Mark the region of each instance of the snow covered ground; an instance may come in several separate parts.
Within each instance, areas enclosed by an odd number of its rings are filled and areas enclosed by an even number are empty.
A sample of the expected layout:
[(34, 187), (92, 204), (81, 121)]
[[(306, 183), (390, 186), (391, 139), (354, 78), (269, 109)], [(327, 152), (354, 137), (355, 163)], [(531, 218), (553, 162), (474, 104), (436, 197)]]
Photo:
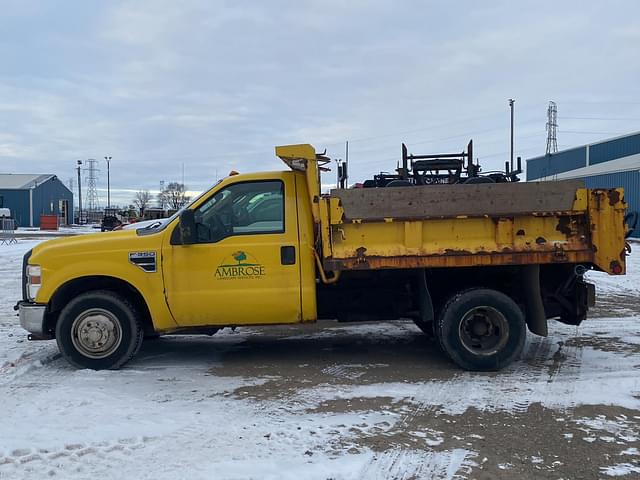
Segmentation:
[(503, 372), (487, 374), (462, 372), (450, 364), (412, 324), (405, 322), (318, 325), (223, 331), (213, 337), (169, 337), (145, 343), (139, 355), (122, 370), (97, 372), (72, 369), (57, 353), (55, 342), (27, 342), (12, 308), (20, 294), (20, 269), (23, 253), (41, 240), (21, 240), (17, 245), (0, 246), (0, 398), (3, 407), (0, 428), (0, 479), (121, 479), (210, 479), (270, 478), (274, 479), (549, 478), (640, 478), (640, 252), (631, 254), (626, 278), (589, 274), (598, 285), (603, 306), (579, 329), (552, 322), (548, 339), (530, 336), (522, 360)]
[(50, 230), (40, 230), (40, 228), (32, 227), (20, 227), (15, 232), (17, 237), (22, 238), (28, 238), (32, 237), (36, 238), (41, 237), (64, 236), (69, 236), (92, 233), (100, 232), (100, 225), (83, 225), (81, 226), (61, 227), (57, 230), (54, 231)]

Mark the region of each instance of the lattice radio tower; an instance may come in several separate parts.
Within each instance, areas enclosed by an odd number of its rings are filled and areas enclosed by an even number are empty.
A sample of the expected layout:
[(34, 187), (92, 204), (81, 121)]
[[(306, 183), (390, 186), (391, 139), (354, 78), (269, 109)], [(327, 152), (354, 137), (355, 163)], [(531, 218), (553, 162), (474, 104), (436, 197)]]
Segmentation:
[(87, 173), (86, 178), (87, 185), (86, 202), (88, 211), (97, 211), (99, 208), (99, 203), (97, 189), (97, 173), (100, 171), (97, 167), (98, 160), (94, 159), (88, 159), (86, 162), (87, 167), (84, 169)]
[(547, 121), (546, 125), (547, 137), (546, 154), (556, 153), (558, 151), (557, 140), (557, 107), (556, 102), (550, 101), (548, 106), (547, 113)]

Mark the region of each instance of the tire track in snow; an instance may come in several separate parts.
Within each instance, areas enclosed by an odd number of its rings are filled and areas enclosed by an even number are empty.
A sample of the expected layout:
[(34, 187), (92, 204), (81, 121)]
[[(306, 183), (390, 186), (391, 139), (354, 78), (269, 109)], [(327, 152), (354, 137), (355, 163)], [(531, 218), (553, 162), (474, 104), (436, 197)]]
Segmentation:
[[(550, 357), (551, 347), (551, 343), (548, 337), (539, 337), (535, 336), (527, 341), (524, 352), (513, 373), (510, 377), (508, 381), (518, 385), (530, 385), (532, 389), (536, 389), (535, 384), (546, 382), (548, 369), (548, 361)], [(512, 411), (515, 413), (525, 413), (528, 409), (531, 403), (530, 399), (527, 395), (514, 401)]]
[(151, 437), (133, 437), (108, 441), (84, 443), (70, 443), (52, 448), (22, 448), (13, 450), (4, 454), (0, 453), (0, 478), (38, 479), (55, 476), (66, 479), (68, 475), (76, 475), (86, 470), (96, 474), (101, 471), (109, 471), (115, 468), (119, 468), (135, 451), (145, 448), (152, 439)]
[[(471, 463), (466, 460), (475, 454), (472, 452), (461, 449), (450, 451), (443, 451), (425, 450), (421, 451), (404, 449), (400, 446), (386, 451), (373, 458), (365, 467), (358, 478), (377, 479), (409, 480), (418, 478), (441, 479), (448, 479), (463, 478), (456, 475), (462, 470), (471, 473)], [(412, 424), (420, 422), (420, 418), (431, 413), (435, 414), (440, 405), (439, 398), (443, 398), (442, 392), (446, 392), (456, 381), (457, 374), (453, 379), (435, 384), (431, 383), (421, 386), (418, 392), (409, 399), (411, 405), (407, 411), (387, 434), (399, 431), (407, 432), (413, 428)], [(416, 400), (416, 398), (428, 398), (429, 400)]]
[(475, 464), (469, 459), (475, 454), (462, 448), (443, 452), (407, 450), (399, 448), (385, 451), (374, 458), (357, 477), (373, 480), (396, 480), (427, 479), (450, 480), (464, 478), (471, 473), (471, 467)]
[(323, 369), (322, 373), (333, 376), (341, 378), (345, 378), (349, 380), (355, 380), (362, 376), (366, 373), (362, 365), (354, 365), (338, 364)]

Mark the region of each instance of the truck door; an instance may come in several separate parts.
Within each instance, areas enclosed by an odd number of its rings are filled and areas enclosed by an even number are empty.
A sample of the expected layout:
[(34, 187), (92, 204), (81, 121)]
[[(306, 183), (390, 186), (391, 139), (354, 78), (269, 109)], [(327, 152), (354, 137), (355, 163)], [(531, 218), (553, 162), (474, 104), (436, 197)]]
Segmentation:
[(202, 199), (194, 208), (197, 236), (197, 244), (181, 245), (177, 221), (172, 234), (166, 236), (162, 259), (166, 299), (177, 324), (183, 326), (229, 325), (281, 323), (291, 323), (301, 321), (301, 310), (299, 245), (296, 206), (295, 178), (291, 172), (267, 174), (262, 180), (242, 180), (234, 181), (233, 177), (224, 182), (209, 196)]

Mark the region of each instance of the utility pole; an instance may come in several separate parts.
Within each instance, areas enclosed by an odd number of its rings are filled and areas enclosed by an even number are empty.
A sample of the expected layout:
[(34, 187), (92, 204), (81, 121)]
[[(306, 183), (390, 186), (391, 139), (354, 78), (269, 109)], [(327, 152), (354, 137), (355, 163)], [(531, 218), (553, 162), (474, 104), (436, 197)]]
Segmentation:
[(165, 197), (164, 199), (165, 182), (166, 181), (162, 180), (160, 182), (160, 194), (159, 192), (158, 198), (160, 205), (160, 209), (164, 211), (164, 203)]
[(78, 187), (78, 223), (82, 225), (82, 206), (81, 183), (81, 170), (82, 160), (77, 160), (77, 165)]
[(348, 170), (349, 154), (349, 146), (348, 141), (346, 141), (345, 150), (345, 175), (344, 182), (346, 187), (348, 188), (348, 176), (349, 168)]
[(111, 156), (105, 156), (104, 159), (106, 160), (107, 164), (107, 180), (108, 186), (107, 184), (108, 190), (108, 199), (107, 208), (110, 208), (110, 162), (112, 158)]
[(509, 99), (510, 115), (510, 171), (513, 171), (514, 163), (514, 107), (515, 99)]
[(557, 107), (556, 102), (550, 101), (548, 106), (547, 113), (547, 124), (546, 122), (547, 137), (546, 154), (549, 155), (558, 151), (557, 140)]

